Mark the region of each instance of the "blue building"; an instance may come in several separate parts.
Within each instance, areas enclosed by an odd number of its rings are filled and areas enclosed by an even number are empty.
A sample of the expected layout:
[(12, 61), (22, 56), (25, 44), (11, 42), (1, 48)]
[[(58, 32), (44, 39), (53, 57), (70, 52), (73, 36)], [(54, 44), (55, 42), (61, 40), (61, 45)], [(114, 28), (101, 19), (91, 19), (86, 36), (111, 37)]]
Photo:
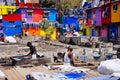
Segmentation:
[(117, 40), (117, 25), (115, 24), (111, 24), (107, 26), (107, 41), (110, 42), (116, 42)]
[(5, 36), (11, 36), (15, 35), (20, 34), (22, 33), (22, 29), (21, 24), (22, 24), (21, 15), (19, 14), (8, 14), (10, 15), (5, 15), (4, 14), (2, 23), (3, 25), (3, 32)]
[(64, 16), (63, 19), (63, 23), (65, 28), (67, 32), (73, 32), (73, 30), (78, 31), (79, 29), (79, 25), (78, 18), (73, 16), (72, 17), (70, 16)]
[(57, 19), (57, 10), (52, 8), (43, 8), (44, 16), (44, 18), (51, 22), (55, 22)]

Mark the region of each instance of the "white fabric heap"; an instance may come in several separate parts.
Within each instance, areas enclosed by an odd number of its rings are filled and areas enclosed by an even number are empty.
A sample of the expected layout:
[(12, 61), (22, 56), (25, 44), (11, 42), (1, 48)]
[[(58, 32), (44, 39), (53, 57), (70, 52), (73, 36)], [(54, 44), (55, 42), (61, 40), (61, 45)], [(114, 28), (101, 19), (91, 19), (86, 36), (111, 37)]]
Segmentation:
[(100, 66), (98, 66), (98, 71), (103, 74), (107, 74), (116, 73), (120, 73), (120, 59), (112, 59), (110, 60), (102, 61), (100, 64)]
[(6, 36), (5, 38), (5, 42), (12, 43), (17, 43), (17, 40), (12, 36)]
[(83, 68), (81, 67), (77, 67), (71, 66), (68, 64), (63, 65), (53, 66), (51, 66), (55, 68), (56, 66), (58, 69), (58, 66), (61, 70), (61, 72), (81, 72), (82, 71), (86, 73), (86, 72), (90, 70), (90, 69)]

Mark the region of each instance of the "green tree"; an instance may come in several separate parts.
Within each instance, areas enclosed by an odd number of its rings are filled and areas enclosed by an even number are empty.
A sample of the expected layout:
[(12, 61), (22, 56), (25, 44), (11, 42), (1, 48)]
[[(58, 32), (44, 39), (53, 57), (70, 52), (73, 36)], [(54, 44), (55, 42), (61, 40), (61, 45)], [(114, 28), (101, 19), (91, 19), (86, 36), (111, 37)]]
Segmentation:
[(44, 19), (44, 21), (43, 19), (40, 23), (41, 27), (42, 30), (43, 28), (43, 32), (44, 31), (46, 35), (45, 34), (46, 39), (50, 39), (51, 35), (52, 33), (53, 35), (54, 30), (54, 26), (51, 26), (49, 21), (48, 23), (48, 21)]
[(79, 9), (83, 0), (57, 0), (55, 1), (56, 3), (56, 8), (61, 8), (63, 11), (67, 9), (74, 8), (76, 5)]

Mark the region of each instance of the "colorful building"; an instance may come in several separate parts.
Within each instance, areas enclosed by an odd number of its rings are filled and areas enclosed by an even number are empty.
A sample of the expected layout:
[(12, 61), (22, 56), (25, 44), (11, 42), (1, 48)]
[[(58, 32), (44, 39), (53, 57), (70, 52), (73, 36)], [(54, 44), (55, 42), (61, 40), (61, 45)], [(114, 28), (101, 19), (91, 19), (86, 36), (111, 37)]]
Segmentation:
[(95, 8), (91, 10), (91, 19), (90, 23), (91, 27), (90, 25), (91, 30), (90, 28), (91, 36), (96, 36), (96, 31), (95, 27), (96, 19), (97, 15), (96, 17), (96, 9)]
[[(15, 14), (19, 14), (17, 13), (21, 14), (22, 22), (23, 22), (22, 25), (22, 32), (24, 36), (27, 31), (29, 37), (30, 36), (40, 36), (38, 35), (42, 36), (45, 36), (46, 32), (39, 28), (41, 27), (40, 24), (40, 23), (42, 20), (48, 18), (46, 19), (50, 22), (55, 22), (56, 20), (56, 10), (54, 9), (47, 9), (33, 8), (19, 8), (15, 13)], [(54, 33), (50, 35), (53, 35), (51, 37), (52, 39), (56, 39), (56, 31), (54, 28)]]
[(101, 8), (101, 16), (102, 14), (101, 18), (102, 24), (107, 24), (111, 23), (111, 4), (105, 4), (107, 5), (103, 5)]
[[(54, 23), (49, 23), (52, 24), (48, 27), (52, 28), (52, 30), (50, 29), (47, 30), (47, 32), (42, 29), (40, 29), (40, 36), (46, 37), (47, 34), (52, 31), (52, 33), (49, 37), (53, 40), (56, 40), (57, 36), (57, 32), (56, 27), (52, 25)], [(48, 30), (49, 30), (49, 31), (48, 32)], [(51, 30), (51, 31), (50, 32), (50, 30)]]
[(116, 23), (120, 22), (120, 1), (115, 2), (111, 3), (111, 21), (112, 23)]
[(2, 5), (1, 7), (0, 5), (0, 25), (2, 22), (2, 16), (8, 14), (13, 14), (15, 12), (16, 8), (16, 6), (6, 6)]
[[(96, 36), (95, 21), (96, 23), (96, 9), (95, 8), (91, 8), (87, 10), (86, 9), (87, 17), (86, 26), (84, 26), (83, 35), (84, 33), (84, 36), (86, 31), (87, 33), (86, 32), (87, 36)], [(91, 31), (88, 31), (89, 30)]]
[(40, 22), (43, 18), (43, 14), (44, 16), (43, 10), (39, 8), (20, 8), (16, 10), (15, 14), (18, 14), (16, 13), (21, 14), (22, 20), (22, 21), (27, 23), (34, 22)]
[(93, 9), (90, 9), (86, 10), (87, 15), (86, 16), (86, 24), (87, 26), (91, 26), (92, 13), (91, 10)]
[(3, 28), (3, 32), (5, 36), (11, 36), (19, 34), (21, 34), (22, 30), (21, 25), (22, 23), (21, 14), (11, 14), (7, 15), (4, 15), (3, 18), (2, 24)]
[(50, 22), (56, 22), (57, 18), (57, 10), (53, 8), (54, 9), (50, 8), (44, 8), (42, 9), (44, 13), (44, 18), (48, 20)]
[[(101, 8), (101, 18), (102, 26), (104, 26), (104, 28), (102, 32), (103, 33), (106, 33), (104, 35), (106, 38), (107, 42), (108, 40), (109, 42), (110, 36), (109, 32), (110, 34), (109, 30), (110, 32), (109, 28), (111, 25), (111, 4), (110, 3), (108, 4), (102, 5)], [(106, 30), (107, 31), (105, 31), (105, 30)], [(105, 35), (106, 35), (107, 36), (105, 36)], [(103, 32), (103, 31), (104, 31), (104, 32)]]
[(100, 7), (96, 7), (95, 10), (95, 22), (94, 20), (95, 24), (96, 36), (102, 37), (101, 29), (102, 30), (103, 29), (101, 21), (101, 8)]
[(111, 5), (111, 23), (112, 21), (110, 28), (108, 29), (109, 31), (108, 35), (109, 33), (109, 42), (111, 39), (115, 41), (116, 39), (116, 42), (119, 36), (120, 38), (119, 30), (120, 32), (120, 26), (119, 28), (120, 23), (119, 25), (120, 19), (120, 12), (119, 14), (120, 10), (120, 1), (114, 1), (116, 2), (112, 2)]
[(27, 32), (30, 34), (27, 36), (33, 36), (40, 35), (40, 27), (39, 23), (42, 19), (43, 21), (43, 14), (44, 16), (43, 10), (39, 8), (40, 9), (36, 8), (18, 8), (20, 9), (16, 10), (15, 14), (21, 14), (22, 21), (23, 23), (22, 28), (23, 26), (23, 34), (24, 36), (25, 32)]
[(4, 42), (4, 36), (3, 31), (3, 27), (4, 26), (0, 25), (0, 41)]
[[(86, 25), (91, 28), (90, 29), (91, 36), (98, 36), (109, 42), (110, 41), (112, 41), (116, 40), (119, 34), (118, 35), (119, 30), (120, 30), (118, 26), (119, 26), (120, 18), (119, 20), (120, 16), (119, 18), (120, 13), (118, 12), (120, 12), (119, 7), (120, 9), (120, 1), (112, 1), (110, 4), (110, 0), (104, 0), (104, 4), (100, 7), (96, 7), (89, 9), (86, 10), (87, 14), (87, 21)], [(114, 40), (113, 39), (114, 36)]]
[(76, 17), (64, 16), (63, 21), (64, 26), (67, 32), (73, 32), (73, 30), (78, 31), (79, 30), (79, 26), (78, 17)]
[(83, 24), (82, 27), (83, 36), (91, 36), (90, 31), (90, 27)]
[(13, 14), (16, 10), (16, 6), (0, 6), (0, 15)]
[(15, 2), (17, 3), (15, 4), (21, 8), (27, 8), (25, 7), (30, 8), (39, 8), (40, 6), (40, 1), (38, 0), (16, 0)]

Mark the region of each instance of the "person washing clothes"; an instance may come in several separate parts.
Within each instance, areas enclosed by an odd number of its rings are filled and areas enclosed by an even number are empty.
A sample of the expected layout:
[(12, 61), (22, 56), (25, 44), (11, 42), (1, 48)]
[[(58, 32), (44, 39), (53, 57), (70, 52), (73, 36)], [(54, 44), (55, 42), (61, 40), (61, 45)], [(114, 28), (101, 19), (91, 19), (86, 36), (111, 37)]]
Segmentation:
[(64, 64), (68, 64), (69, 65), (74, 66), (74, 62), (73, 51), (72, 53), (73, 49), (74, 48), (68, 47), (68, 49), (64, 56)]
[(31, 59), (33, 55), (37, 55), (35, 57), (39, 56), (37, 54), (37, 52), (35, 46), (33, 46), (31, 42), (28, 42), (27, 45), (30, 49), (30, 52), (26, 55), (23, 56), (29, 56)]

